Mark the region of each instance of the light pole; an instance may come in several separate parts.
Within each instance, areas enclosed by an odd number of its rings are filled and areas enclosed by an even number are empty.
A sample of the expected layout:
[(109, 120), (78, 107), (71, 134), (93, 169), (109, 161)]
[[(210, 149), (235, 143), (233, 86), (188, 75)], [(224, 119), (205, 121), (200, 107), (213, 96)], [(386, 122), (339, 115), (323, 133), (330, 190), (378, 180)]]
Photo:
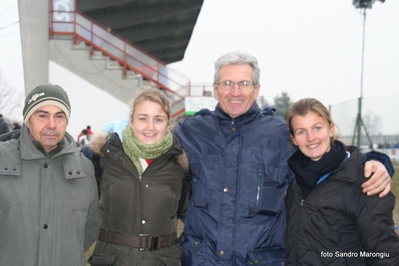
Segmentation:
[[(376, 1), (374, 0), (353, 0), (353, 4), (357, 8), (362, 9), (363, 21), (363, 30), (362, 41), (361, 64), (360, 87), (360, 96), (358, 99), (358, 112), (354, 131), (352, 141), (352, 145), (354, 145), (355, 136), (357, 135), (357, 146), (360, 150), (361, 146), (361, 128), (363, 127), (369, 142), (370, 148), (373, 149), (372, 141), (363, 122), (362, 115), (362, 106), (363, 92), (364, 60), (365, 35), (366, 15), (366, 10), (372, 8), (372, 4)], [(381, 3), (385, 2), (385, 0), (379, 0)]]

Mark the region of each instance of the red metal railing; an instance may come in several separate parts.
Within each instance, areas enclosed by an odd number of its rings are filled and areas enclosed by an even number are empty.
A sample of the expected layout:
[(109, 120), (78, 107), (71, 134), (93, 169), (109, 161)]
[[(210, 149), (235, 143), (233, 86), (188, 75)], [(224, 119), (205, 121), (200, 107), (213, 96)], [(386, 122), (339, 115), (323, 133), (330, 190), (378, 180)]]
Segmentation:
[[(49, 32), (50, 36), (58, 35), (61, 36), (71, 36), (75, 44), (82, 41), (89, 45), (91, 55), (96, 49), (119, 63), (123, 68), (123, 73), (126, 76), (128, 70), (134, 71), (163, 89), (170, 92), (172, 108), (182, 104), (187, 96), (207, 96), (212, 93), (211, 86), (207, 85), (192, 86), (188, 77), (172, 69), (167, 67), (165, 63), (144, 51), (137, 46), (103, 26), (75, 10), (73, 6), (69, 9), (65, 8), (54, 9), (55, 0), (50, 0), (50, 27)], [(173, 118), (184, 113), (184, 103), (183, 107), (173, 113)]]

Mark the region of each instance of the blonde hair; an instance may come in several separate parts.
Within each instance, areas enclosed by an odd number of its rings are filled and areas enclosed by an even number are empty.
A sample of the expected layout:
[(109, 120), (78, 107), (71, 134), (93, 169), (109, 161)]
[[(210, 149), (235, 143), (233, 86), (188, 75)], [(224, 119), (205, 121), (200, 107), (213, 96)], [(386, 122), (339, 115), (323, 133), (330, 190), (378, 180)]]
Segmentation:
[(131, 101), (129, 117), (131, 121), (132, 121), (135, 109), (141, 102), (147, 101), (147, 100), (152, 102), (157, 103), (161, 106), (162, 109), (167, 115), (168, 120), (170, 121), (170, 113), (171, 109), (170, 102), (166, 95), (159, 89), (155, 87), (149, 86), (143, 86), (139, 88), (138, 89), (138, 93), (136, 97)]

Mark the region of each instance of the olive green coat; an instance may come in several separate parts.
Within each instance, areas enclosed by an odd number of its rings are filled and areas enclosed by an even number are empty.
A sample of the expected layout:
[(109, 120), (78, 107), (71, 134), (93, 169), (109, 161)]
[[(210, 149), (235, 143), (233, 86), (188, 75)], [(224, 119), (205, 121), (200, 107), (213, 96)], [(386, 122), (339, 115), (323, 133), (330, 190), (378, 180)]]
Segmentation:
[[(104, 137), (93, 136), (91, 144), (95, 152), (101, 154), (100, 165), (102, 174), (100, 184), (101, 191), (100, 198), (102, 212), (101, 217), (101, 228), (126, 235), (138, 236), (143, 233), (156, 236), (168, 235), (177, 231), (177, 210), (183, 184), (184, 171), (179, 158), (184, 157), (183, 153), (175, 137), (171, 148), (164, 154), (154, 160), (147, 168), (140, 177), (133, 163), (123, 150), (122, 143), (117, 133)], [(139, 248), (119, 245), (98, 241), (92, 259), (92, 265), (105, 265), (154, 266), (161, 265), (176, 266), (180, 264), (180, 247), (176, 244), (153, 251), (147, 250), (140, 250)]]

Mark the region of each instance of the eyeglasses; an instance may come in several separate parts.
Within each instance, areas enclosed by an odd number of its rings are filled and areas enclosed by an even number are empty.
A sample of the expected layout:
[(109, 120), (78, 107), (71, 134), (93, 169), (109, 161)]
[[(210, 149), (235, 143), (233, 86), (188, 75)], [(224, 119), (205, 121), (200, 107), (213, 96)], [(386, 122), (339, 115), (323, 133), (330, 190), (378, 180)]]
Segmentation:
[(229, 80), (225, 80), (215, 84), (216, 86), (220, 86), (221, 89), (226, 90), (232, 90), (237, 83), (238, 87), (241, 91), (248, 90), (254, 86), (255, 86), (255, 83), (252, 83), (246, 80), (237, 82), (233, 82)]

